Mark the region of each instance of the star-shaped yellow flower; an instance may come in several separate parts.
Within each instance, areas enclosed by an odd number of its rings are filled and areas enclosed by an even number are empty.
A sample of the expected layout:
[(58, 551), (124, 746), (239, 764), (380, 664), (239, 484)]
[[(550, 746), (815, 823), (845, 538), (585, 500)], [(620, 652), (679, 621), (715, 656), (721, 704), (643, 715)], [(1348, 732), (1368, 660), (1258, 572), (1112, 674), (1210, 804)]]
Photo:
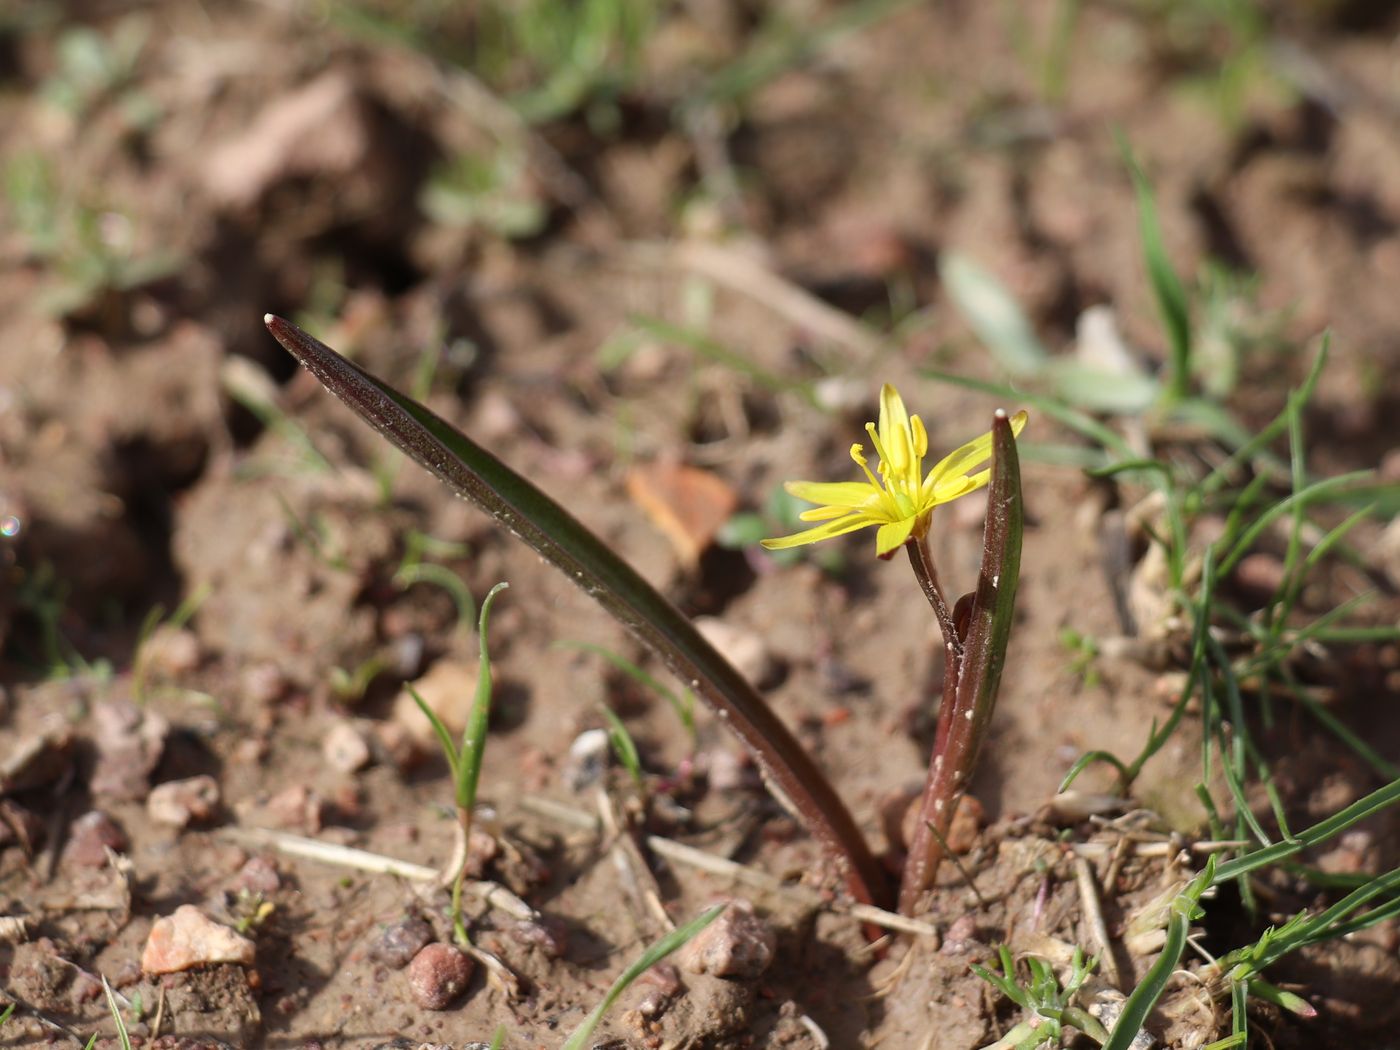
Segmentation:
[[(943, 458), (924, 477), (921, 464), (928, 448), (927, 433), (919, 415), (910, 416), (895, 387), (885, 383), (881, 390), (879, 424), (865, 424), (878, 456), (878, 479), (868, 466), (863, 444), (853, 444), (850, 455), (864, 472), (868, 481), (828, 483), (796, 481), (785, 484), (788, 493), (819, 506), (800, 514), (802, 521), (820, 521), (824, 524), (789, 536), (761, 541), (763, 547), (774, 551), (817, 542), (877, 525), (877, 555), (887, 558), (912, 536), (922, 536), (928, 529), (933, 508), (982, 488), (989, 482), (990, 469), (985, 466), (991, 455), (993, 437), (989, 431)], [(1013, 434), (1018, 435), (1027, 423), (1027, 412), (1021, 411), (1011, 418)]]

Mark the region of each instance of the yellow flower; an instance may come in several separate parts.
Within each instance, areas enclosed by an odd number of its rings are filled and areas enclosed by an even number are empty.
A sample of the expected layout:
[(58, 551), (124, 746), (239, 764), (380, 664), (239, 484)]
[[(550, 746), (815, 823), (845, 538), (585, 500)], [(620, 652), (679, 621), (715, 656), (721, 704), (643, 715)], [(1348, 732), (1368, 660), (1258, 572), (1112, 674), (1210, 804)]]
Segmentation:
[[(878, 478), (869, 468), (862, 444), (853, 444), (850, 455), (865, 473), (867, 481), (830, 483), (795, 481), (784, 485), (789, 493), (818, 506), (799, 515), (802, 521), (820, 521), (824, 524), (789, 536), (760, 541), (765, 549), (778, 550), (821, 541), (877, 525), (877, 555), (887, 557), (913, 536), (925, 535), (933, 508), (984, 487), (989, 481), (992, 438), (990, 431), (941, 459), (924, 477), (921, 466), (928, 446), (926, 429), (918, 415), (910, 416), (895, 387), (885, 383), (881, 392), (879, 425), (865, 424), (878, 456)], [(1019, 435), (1028, 418), (1023, 410), (1011, 418), (1013, 434)]]

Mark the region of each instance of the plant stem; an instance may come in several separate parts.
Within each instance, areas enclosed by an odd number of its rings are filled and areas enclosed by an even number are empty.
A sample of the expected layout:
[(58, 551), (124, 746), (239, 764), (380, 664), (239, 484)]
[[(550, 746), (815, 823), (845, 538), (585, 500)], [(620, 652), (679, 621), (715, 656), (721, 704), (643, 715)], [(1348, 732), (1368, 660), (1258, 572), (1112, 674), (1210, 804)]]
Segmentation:
[(906, 545), (912, 568), (919, 583), (937, 618), (948, 655), (948, 668), (945, 673), (951, 672), (955, 679), (963, 650), (963, 643), (958, 634), (954, 617), (948, 605), (938, 577), (937, 569), (927, 542), (927, 533), (909, 539)]
[(470, 807), (459, 807), (457, 809), (458, 825), (461, 837), (461, 853), (453, 881), (451, 909), (454, 938), (462, 948), (472, 946), (462, 917), (461, 897), (470, 854), (470, 834), (472, 829), (473, 815)]

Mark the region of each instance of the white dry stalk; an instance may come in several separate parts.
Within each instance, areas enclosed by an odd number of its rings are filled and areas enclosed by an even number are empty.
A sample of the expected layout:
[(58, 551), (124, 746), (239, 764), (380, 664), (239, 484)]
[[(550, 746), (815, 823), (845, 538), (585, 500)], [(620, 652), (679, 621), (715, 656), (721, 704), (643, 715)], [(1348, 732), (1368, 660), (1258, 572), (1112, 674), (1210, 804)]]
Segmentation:
[[(337, 866), (346, 867), (378, 874), (389, 874), (416, 882), (438, 883), (441, 876), (440, 870), (361, 850), (267, 829), (229, 828), (221, 832), (222, 837), (246, 845), (272, 847), (286, 854)], [(537, 920), (539, 914), (520, 898), (499, 884), (487, 881), (467, 881), (462, 888), (489, 906), (497, 908), (518, 919)]]
[[(714, 874), (754, 888), (800, 900), (805, 904), (845, 915), (880, 927), (936, 940), (940, 934), (931, 924), (868, 905), (825, 900), (813, 890), (785, 883), (769, 874), (660, 836), (652, 835), (645, 839), (648, 849), (668, 860)], [(548, 819), (583, 830), (598, 832), (599, 821), (585, 812), (549, 799), (528, 795), (519, 800), (522, 808)]]

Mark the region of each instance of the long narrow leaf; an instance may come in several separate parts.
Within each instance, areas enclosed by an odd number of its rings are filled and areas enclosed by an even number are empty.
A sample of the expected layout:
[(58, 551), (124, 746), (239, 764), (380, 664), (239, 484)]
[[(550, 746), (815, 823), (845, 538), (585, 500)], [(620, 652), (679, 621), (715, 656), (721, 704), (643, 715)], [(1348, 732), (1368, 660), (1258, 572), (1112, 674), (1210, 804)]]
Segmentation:
[(1023, 516), (1020, 476), (1015, 437), (1005, 412), (998, 411), (992, 427), (993, 456), (984, 537), (984, 554), (962, 656), (956, 668), (957, 685), (950, 704), (946, 690), (918, 823), (901, 883), (899, 908), (903, 914), (912, 914), (921, 896), (931, 887), (944, 851), (942, 846), (957, 803), (974, 771), (977, 756), (992, 716), (1013, 621), (1022, 546)]
[(1169, 338), (1170, 355), (1168, 395), (1178, 402), (1189, 393), (1191, 342), (1188, 298), (1184, 287), (1166, 252), (1152, 188), (1124, 139), (1120, 145), (1131, 175), (1138, 205), (1140, 235), (1149, 278)]
[(469, 812), (474, 808), (490, 713), (493, 688), (487, 641), (489, 614), (491, 606), (497, 594), (508, 588), (509, 584), (502, 582), (495, 585), (487, 594), (481, 605), (478, 624), (479, 648), (479, 664), (474, 699), (464, 728), (458, 755), (458, 766), (455, 771), (456, 801), (459, 808)]
[(883, 902), (885, 877), (846, 808), (818, 767), (760, 696), (669, 601), (554, 500), (426, 408), (393, 389), (287, 321), (269, 314), (264, 320), (273, 336), (332, 392), (367, 422), (461, 496), (481, 507), (589, 594), (708, 702), (747, 747), (774, 793), (789, 804), (813, 835), (836, 857), (851, 893), (860, 901)]
[(1142, 980), (1123, 1003), (1123, 1008), (1102, 1050), (1127, 1050), (1133, 1043), (1143, 1024), (1163, 992), (1180, 959), (1185, 946), (1191, 920), (1197, 914), (1200, 897), (1217, 877), (1213, 856), (1202, 872), (1173, 900), (1162, 951)]
[(582, 1050), (587, 1044), (592, 1033), (606, 1012), (627, 987), (648, 969), (685, 944), (717, 918), (727, 905), (720, 904), (714, 906), (688, 924), (673, 931), (652, 946), (619, 976), (602, 1000), (571, 1035), (560, 1050)]
[(1277, 843), (1221, 864), (1215, 871), (1215, 882), (1221, 883), (1258, 868), (1272, 864), (1337, 835), (1358, 822), (1390, 805), (1400, 802), (1400, 780), (1395, 780), (1302, 832), (1294, 840)]

